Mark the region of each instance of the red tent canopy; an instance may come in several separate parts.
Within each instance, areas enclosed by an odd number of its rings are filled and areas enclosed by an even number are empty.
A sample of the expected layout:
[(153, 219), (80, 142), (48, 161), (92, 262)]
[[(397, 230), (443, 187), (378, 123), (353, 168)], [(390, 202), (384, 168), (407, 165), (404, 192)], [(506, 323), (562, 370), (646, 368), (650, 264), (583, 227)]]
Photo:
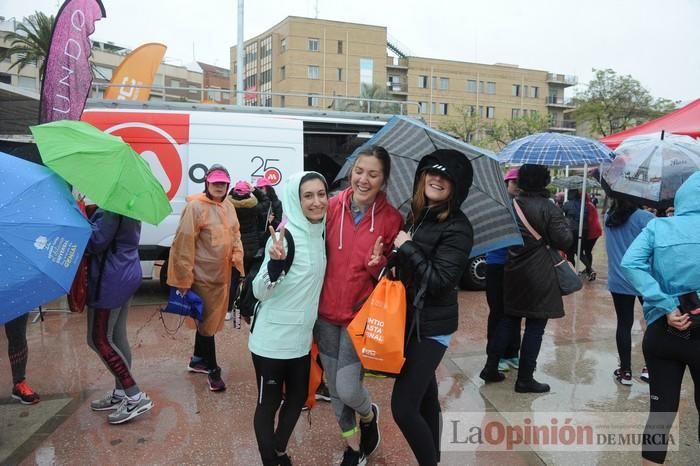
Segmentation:
[(632, 136), (657, 132), (665, 131), (669, 133), (687, 135), (696, 138), (700, 138), (700, 98), (689, 104), (668, 114), (635, 127), (601, 138), (600, 141), (614, 150), (626, 139)]

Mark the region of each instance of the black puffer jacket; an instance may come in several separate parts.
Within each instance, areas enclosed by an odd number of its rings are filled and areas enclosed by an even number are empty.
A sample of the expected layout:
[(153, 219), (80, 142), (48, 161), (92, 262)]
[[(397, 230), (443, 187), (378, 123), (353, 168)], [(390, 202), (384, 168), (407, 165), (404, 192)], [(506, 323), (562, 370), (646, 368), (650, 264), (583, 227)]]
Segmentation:
[[(438, 222), (437, 215), (449, 207), (445, 204), (431, 208), (426, 208), (419, 218), (414, 220), (409, 216), (405, 230), (413, 232), (412, 240), (405, 242), (396, 254), (401, 279), (407, 289), (407, 332), (414, 326), (418, 337), (445, 335), (454, 333), (458, 327), (458, 283), (467, 265), (473, 243), (473, 232), (472, 225), (459, 207), (466, 198), (472, 181), (473, 172), (470, 164), (464, 155), (458, 152), (440, 150), (423, 158), (418, 166), (416, 181), (422, 170), (438, 166), (451, 179), (458, 180), (455, 184), (455, 195), (451, 204), (451, 214), (445, 221)], [(423, 284), (427, 285), (421, 311), (415, 313), (414, 302), (417, 294)]]
[(253, 195), (242, 196), (232, 193), (229, 198), (235, 208), (240, 225), (240, 233), (244, 251), (244, 261), (247, 265), (256, 254), (260, 246), (258, 226), (259, 210), (258, 200)]
[[(518, 223), (524, 242), (523, 246), (510, 248), (504, 272), (504, 300), (505, 314), (513, 316), (535, 318), (558, 318), (564, 316), (563, 303), (551, 257), (540, 241), (535, 241), (518, 218)], [(522, 192), (516, 199), (528, 222), (542, 237), (544, 241), (556, 250), (568, 250), (573, 240), (573, 235), (561, 210), (548, 200), (548, 191), (540, 192)]]
[[(261, 242), (264, 245), (269, 235), (268, 227), (271, 225), (276, 230), (281, 221), (283, 213), (281, 201), (280, 201), (272, 187), (268, 187), (268, 194), (257, 188), (252, 192), (258, 200), (258, 229)], [(271, 224), (268, 224), (268, 218), (269, 214), (273, 214), (274, 218)]]

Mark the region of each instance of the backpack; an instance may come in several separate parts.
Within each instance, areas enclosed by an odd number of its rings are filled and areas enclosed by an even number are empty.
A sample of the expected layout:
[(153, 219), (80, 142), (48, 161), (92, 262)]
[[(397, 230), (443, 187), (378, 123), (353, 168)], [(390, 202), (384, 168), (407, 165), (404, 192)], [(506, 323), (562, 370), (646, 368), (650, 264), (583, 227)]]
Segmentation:
[[(238, 306), (241, 317), (253, 317), (257, 310), (259, 304), (259, 300), (255, 296), (253, 292), (253, 280), (258, 274), (264, 258), (264, 255), (253, 261), (242, 285)], [(286, 275), (288, 273), (294, 259), (294, 250), (295, 246), (293, 237), (289, 230), (285, 230), (285, 238), (287, 242), (287, 253), (283, 270)]]

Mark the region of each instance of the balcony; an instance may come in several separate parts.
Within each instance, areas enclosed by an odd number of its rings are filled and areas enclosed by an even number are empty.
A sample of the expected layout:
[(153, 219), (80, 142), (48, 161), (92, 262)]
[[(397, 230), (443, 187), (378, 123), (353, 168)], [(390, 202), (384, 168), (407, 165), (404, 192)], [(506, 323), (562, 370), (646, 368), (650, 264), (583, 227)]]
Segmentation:
[(408, 67), (408, 59), (406, 58), (401, 58), (397, 57), (387, 56), (386, 59), (386, 66), (389, 68), (394, 68), (407, 69)]
[(395, 82), (387, 82), (387, 84), (386, 88), (387, 92), (397, 94), (407, 94), (408, 92), (408, 88), (407, 83)]
[(571, 104), (571, 102), (570, 101), (566, 101), (563, 97), (555, 96), (547, 96), (546, 101), (546, 105), (550, 106), (554, 106), (568, 108), (574, 108), (575, 106)]
[(576, 132), (576, 124), (575, 120), (557, 119), (551, 119), (549, 125), (550, 123), (550, 130), (558, 132)]
[(578, 84), (578, 80), (577, 76), (551, 73), (547, 73), (547, 82), (549, 83), (566, 85), (567, 86), (572, 86)]

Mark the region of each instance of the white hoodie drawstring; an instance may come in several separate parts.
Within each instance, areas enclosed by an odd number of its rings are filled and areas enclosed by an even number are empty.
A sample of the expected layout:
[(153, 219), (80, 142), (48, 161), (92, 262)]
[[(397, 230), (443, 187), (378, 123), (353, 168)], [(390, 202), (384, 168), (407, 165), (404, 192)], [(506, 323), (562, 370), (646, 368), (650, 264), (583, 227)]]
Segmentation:
[(375, 215), (374, 217), (375, 211), (376, 201), (373, 203), (371, 215), (371, 223), (370, 232), (374, 232), (374, 225)]
[(344, 217), (345, 205), (346, 199), (343, 199), (341, 203), (342, 204), (341, 217), (341, 221), (339, 233), (339, 245), (338, 249), (342, 251), (343, 243), (343, 233)]

